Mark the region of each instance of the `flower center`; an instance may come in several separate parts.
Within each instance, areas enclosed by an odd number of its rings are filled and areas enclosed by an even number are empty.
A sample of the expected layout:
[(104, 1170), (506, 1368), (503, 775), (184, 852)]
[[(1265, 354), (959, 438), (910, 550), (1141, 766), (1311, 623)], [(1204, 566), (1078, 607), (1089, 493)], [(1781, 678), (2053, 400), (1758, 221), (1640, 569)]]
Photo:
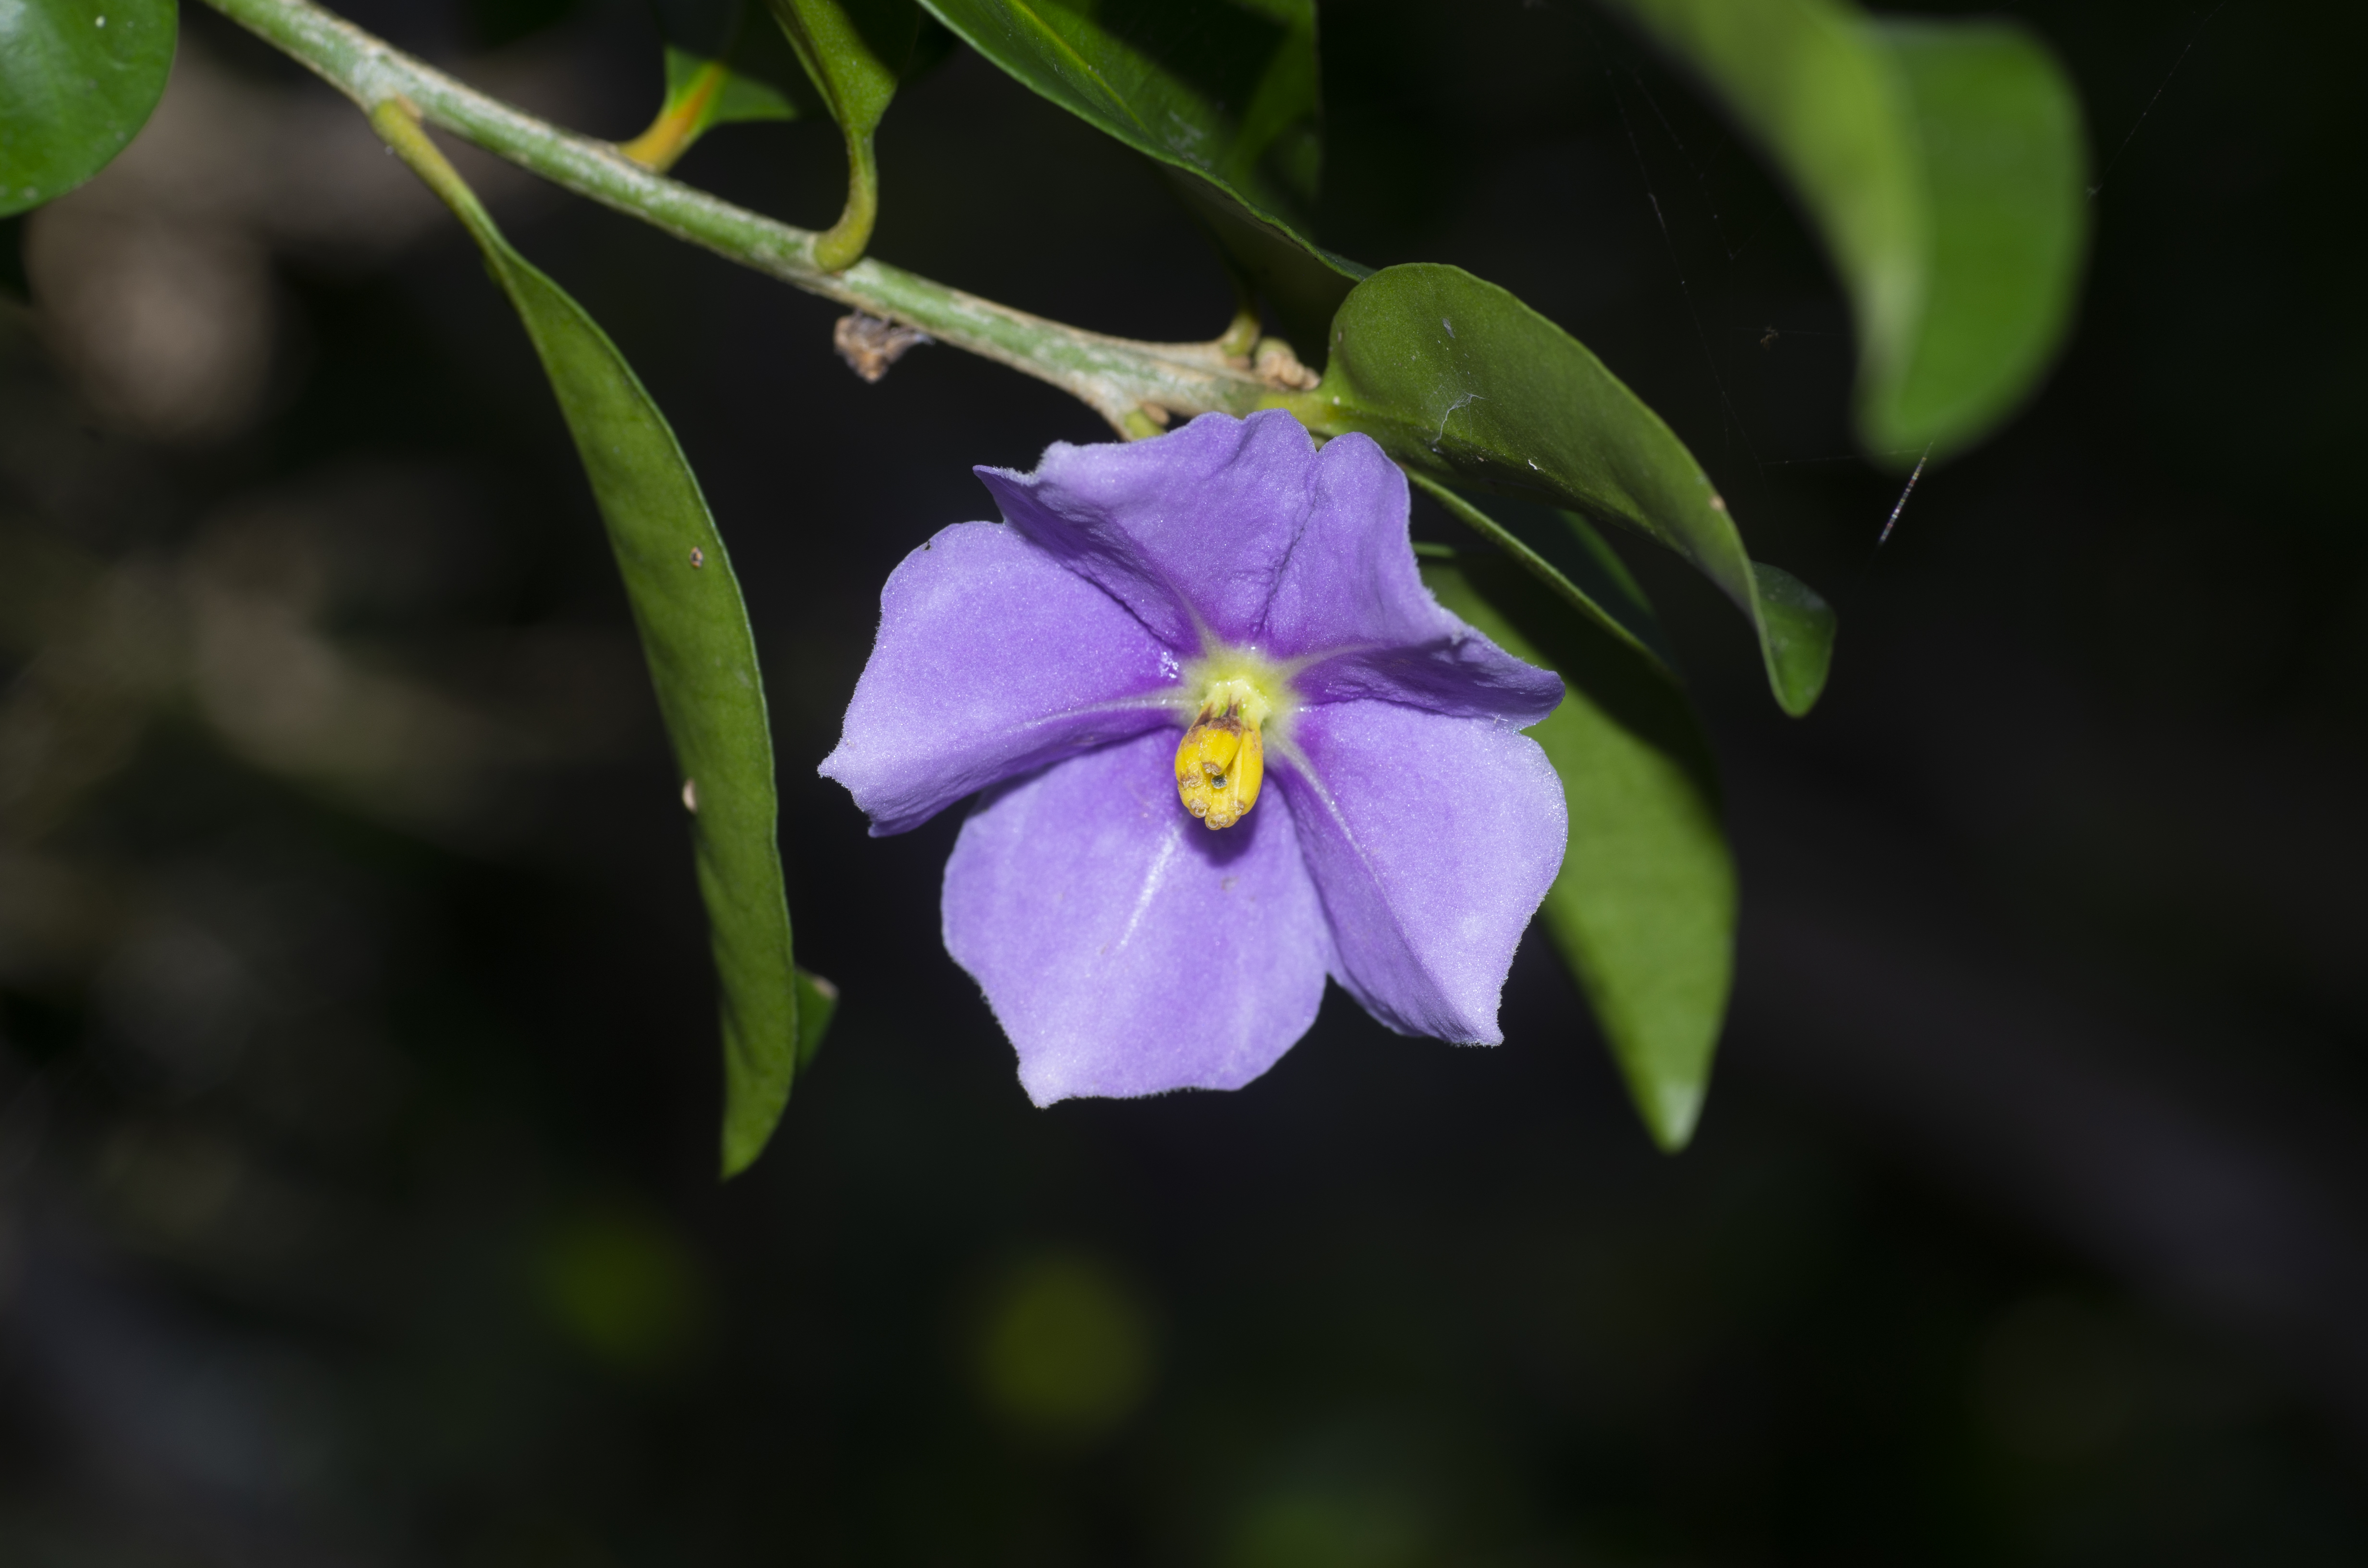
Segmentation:
[(1174, 763), (1178, 791), (1184, 809), (1212, 830), (1234, 826), (1255, 805), (1262, 784), (1264, 742), (1261, 727), (1274, 715), (1274, 704), (1258, 681), (1247, 674), (1209, 669), (1198, 714), (1178, 745)]

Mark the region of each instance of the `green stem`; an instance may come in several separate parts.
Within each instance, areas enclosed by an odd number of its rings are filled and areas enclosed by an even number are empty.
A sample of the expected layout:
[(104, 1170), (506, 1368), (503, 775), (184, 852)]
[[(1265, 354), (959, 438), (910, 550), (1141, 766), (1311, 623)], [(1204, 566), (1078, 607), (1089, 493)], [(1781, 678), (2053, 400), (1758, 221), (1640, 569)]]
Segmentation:
[(374, 128), (392, 149), (455, 214), (481, 244), (486, 234), (497, 233), (476, 195), (422, 131), (417, 109), (407, 98), (393, 97), (372, 106), (368, 116)]
[(872, 138), (869, 135), (859, 136), (850, 132), (846, 136), (849, 167), (845, 210), (831, 228), (814, 236), (814, 259), (825, 271), (842, 272), (861, 257), (870, 241), (878, 210), (878, 175)]
[(875, 316), (916, 327), (936, 339), (1036, 377), (1080, 399), (1124, 434), (1144, 426), (1138, 412), (1148, 407), (1184, 416), (1214, 410), (1241, 415), (1277, 401), (1277, 389), (1228, 364), (1219, 343), (1154, 344), (1108, 336), (1029, 314), (869, 258), (836, 273), (817, 260), (815, 233), (773, 221), (662, 176), (633, 162), (614, 145), (558, 129), (438, 72), (307, 0), (206, 0), (211, 6), (309, 68), (369, 112), (395, 98), (408, 98), (426, 120), (559, 185), (791, 285)]

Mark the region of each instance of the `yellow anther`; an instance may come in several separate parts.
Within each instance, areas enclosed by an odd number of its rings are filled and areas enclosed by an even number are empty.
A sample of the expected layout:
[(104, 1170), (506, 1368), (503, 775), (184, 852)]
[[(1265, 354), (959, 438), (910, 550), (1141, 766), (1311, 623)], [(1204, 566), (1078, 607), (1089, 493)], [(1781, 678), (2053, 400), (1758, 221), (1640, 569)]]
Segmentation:
[(1226, 680), (1213, 685), (1178, 746), (1175, 761), (1177, 786), (1184, 809), (1213, 830), (1236, 824), (1256, 803), (1263, 778), (1263, 741), (1260, 725), (1269, 710), (1267, 700), (1244, 682)]

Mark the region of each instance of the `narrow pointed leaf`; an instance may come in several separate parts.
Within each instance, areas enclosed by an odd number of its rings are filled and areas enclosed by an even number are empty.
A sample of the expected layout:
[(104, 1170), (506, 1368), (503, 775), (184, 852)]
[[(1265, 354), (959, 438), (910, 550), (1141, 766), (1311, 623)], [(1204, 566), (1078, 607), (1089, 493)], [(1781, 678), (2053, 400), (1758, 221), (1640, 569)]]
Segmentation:
[[(1646, 1128), (1664, 1150), (1679, 1150), (1690, 1140), (1701, 1109), (1731, 987), (1737, 892), (1734, 863), (1721, 825), (1714, 766), (1685, 697), (1664, 665), (1590, 620), (1573, 615), (1547, 585), (1508, 559), (1467, 553), (1452, 562), (1425, 561), (1424, 578), (1446, 607), (1519, 657), (1555, 669), (1566, 680), (1566, 698), (1552, 715), (1531, 730), (1564, 781), (1570, 835), (1563, 867), (1542, 908), (1550, 932), (1590, 1003)], [(1621, 575), (1610, 569), (1586, 585), (1597, 597), (1622, 597)], [(1649, 615), (1638, 598), (1622, 608)]]
[(1703, 79), (1792, 185), (1824, 239), (1850, 295), (1861, 344), (1857, 422), (1869, 449), (1907, 465), (1927, 446), (1945, 454), (1977, 440), (2012, 412), (2047, 369), (2068, 323), (2086, 247), (2086, 151), (2077, 94), (2045, 45), (2018, 24), (1994, 18), (1941, 21), (1873, 19), (1841, 0), (1607, 0)]
[(1366, 268), (1315, 245), (1304, 217), (1315, 201), (1322, 166), (1315, 0), (922, 0), (947, 27), (1020, 84), (1175, 171), (1189, 206), (1272, 301), (1286, 330), (1311, 363), (1319, 362), (1322, 327)]
[(703, 495), (670, 427), (616, 347), (575, 301), (512, 249), (473, 196), (399, 105), (377, 109), (372, 121), (465, 222), (533, 342), (575, 440), (619, 564), (683, 784), (720, 989), (725, 1087), (722, 1168), (730, 1176), (756, 1159), (782, 1114), (800, 1060), (818, 1045), (822, 1023), (802, 1029), (800, 995), (814, 995), (813, 982), (797, 971), (777, 839), (777, 795), (768, 716), (746, 604)]
[(1815, 705), (1829, 669), (1836, 619), (1823, 600), (1788, 574), (1751, 560), (1727, 507), (1685, 445), (1584, 346), (1507, 291), (1447, 265), (1419, 264), (1385, 268), (1355, 288), (1334, 320), (1328, 369), (1317, 392), (1277, 399), (1323, 435), (1363, 430), (1409, 471), (1436, 480), (1577, 510), (1588, 518), (1634, 528), (1677, 552), (1722, 589), (1754, 623), (1772, 692), (1784, 711), (1798, 716)]
[(149, 118), (165, 89), (176, 47), (176, 14), (173, 0), (15, 0), (0, 6), (0, 216), (20, 212), (51, 200), (94, 176), (127, 146)]

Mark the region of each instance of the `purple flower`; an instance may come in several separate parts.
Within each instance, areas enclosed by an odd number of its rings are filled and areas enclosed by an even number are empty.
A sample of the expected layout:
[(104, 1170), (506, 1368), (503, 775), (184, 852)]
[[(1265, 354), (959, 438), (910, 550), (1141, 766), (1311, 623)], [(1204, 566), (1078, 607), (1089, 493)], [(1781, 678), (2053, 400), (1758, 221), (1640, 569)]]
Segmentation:
[(1034, 474), (978, 468), (1007, 521), (951, 526), (907, 557), (887, 582), (876, 644), (823, 773), (847, 786), (880, 835), (908, 830), (964, 796), (985, 790), (947, 864), (942, 909), (947, 949), (978, 982), (1018, 1051), (1022, 1085), (1039, 1105), (1075, 1096), (1137, 1096), (1186, 1086), (1236, 1088), (1264, 1073), (1313, 1023), (1328, 973), (1392, 1029), (1463, 1042), (1497, 1043), (1497, 1004), (1518, 938), (1557, 873), (1566, 836), (1563, 790), (1540, 747), (1517, 730), (1546, 717), (1563, 695), (1559, 677), (1513, 659), (1440, 607), (1420, 582), (1408, 540), (1407, 482), (1371, 439), (1345, 435), (1318, 450), (1292, 416), (1276, 410), (1238, 420), (1212, 413), (1170, 435), (1132, 445), (1052, 446)]

